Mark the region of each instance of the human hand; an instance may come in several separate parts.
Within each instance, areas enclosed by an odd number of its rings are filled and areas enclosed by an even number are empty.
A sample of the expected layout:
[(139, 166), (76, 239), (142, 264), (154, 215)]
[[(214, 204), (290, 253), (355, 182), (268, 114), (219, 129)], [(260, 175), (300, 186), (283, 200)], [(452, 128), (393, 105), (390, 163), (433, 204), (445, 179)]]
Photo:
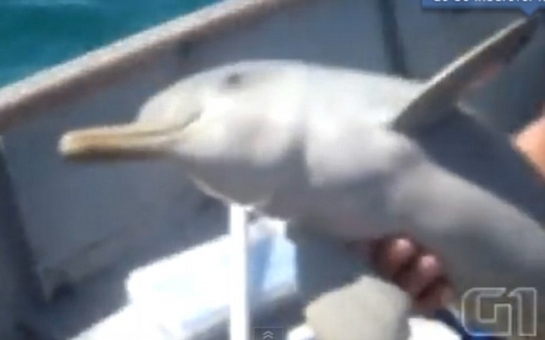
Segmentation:
[(378, 272), (384, 277), (391, 280), (412, 297), (416, 308), (423, 313), (430, 313), (447, 305), (453, 299), (453, 289), (444, 268), (439, 256), (425, 249), (415, 241), (408, 237), (402, 236), (388, 237), (377, 240), (359, 242), (356, 246), (363, 256), (368, 256)]

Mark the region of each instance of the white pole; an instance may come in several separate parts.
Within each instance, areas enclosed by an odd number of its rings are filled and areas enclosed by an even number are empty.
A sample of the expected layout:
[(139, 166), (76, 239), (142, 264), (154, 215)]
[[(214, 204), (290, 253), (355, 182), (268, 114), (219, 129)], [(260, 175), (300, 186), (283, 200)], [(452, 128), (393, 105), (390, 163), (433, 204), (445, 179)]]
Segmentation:
[(229, 214), (229, 226), (232, 245), (232, 259), (231, 263), (232, 269), (231, 275), (232, 279), (230, 309), (230, 340), (250, 340), (250, 321), (249, 284), (249, 250), (247, 216), (246, 211), (240, 206), (231, 204)]

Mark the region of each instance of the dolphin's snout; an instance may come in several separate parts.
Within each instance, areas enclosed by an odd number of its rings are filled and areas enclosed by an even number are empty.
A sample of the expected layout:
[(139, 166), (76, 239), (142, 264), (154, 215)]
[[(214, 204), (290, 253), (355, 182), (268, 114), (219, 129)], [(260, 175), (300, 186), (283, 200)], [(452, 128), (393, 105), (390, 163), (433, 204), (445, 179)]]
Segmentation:
[(182, 142), (181, 138), (189, 125), (198, 119), (198, 115), (194, 115), (182, 122), (137, 122), (128, 124), (90, 128), (70, 131), (62, 136), (58, 145), (58, 150), (65, 158), (75, 160), (85, 160), (141, 158), (147, 158), (165, 155), (178, 143)]

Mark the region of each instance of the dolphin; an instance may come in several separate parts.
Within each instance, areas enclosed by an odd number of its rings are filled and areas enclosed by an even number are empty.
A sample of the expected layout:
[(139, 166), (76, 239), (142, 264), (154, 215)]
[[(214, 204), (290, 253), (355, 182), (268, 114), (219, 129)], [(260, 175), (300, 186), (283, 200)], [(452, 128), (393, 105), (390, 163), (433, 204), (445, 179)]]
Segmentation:
[[(319, 340), (405, 340), (409, 337), (408, 318), (413, 312), (409, 295), (376, 274), (345, 246), (345, 242), (407, 232), (425, 246), (440, 252), (456, 289), (455, 308), (461, 311), (467, 327), (478, 321), (488, 330), (514, 339), (530, 335), (545, 339), (545, 235), (542, 223), (545, 219), (545, 182), (528, 159), (517, 152), (508, 136), (491, 128), (462, 103), (463, 95), (500, 70), (527, 44), (538, 26), (536, 17), (516, 21), (464, 54), (426, 82), (356, 70), (289, 60), (244, 61), (221, 66), (192, 75), (171, 85), (147, 100), (134, 123), (80, 129), (68, 132), (61, 137), (58, 148), (61, 154), (73, 161), (103, 161), (172, 158), (184, 165), (188, 175), (204, 193), (224, 201), (250, 207), (263, 214), (289, 221), (291, 236), (300, 251), (300, 286), (307, 303), (304, 315)], [(521, 288), (538, 293), (527, 303), (519, 303), (519, 319), (484, 319), (481, 313), (496, 311), (499, 297), (481, 299), (469, 293), (479, 291), (484, 294), (503, 289), (511, 293)]]

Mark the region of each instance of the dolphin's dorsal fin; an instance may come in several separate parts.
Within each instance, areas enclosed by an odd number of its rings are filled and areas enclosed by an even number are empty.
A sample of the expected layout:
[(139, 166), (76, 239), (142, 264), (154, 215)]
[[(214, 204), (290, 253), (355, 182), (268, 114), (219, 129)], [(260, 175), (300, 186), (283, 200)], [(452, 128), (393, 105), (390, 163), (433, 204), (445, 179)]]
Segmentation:
[(448, 65), (429, 80), (421, 94), (408, 105), (393, 123), (393, 127), (397, 130), (406, 133), (410, 133), (430, 125), (452, 112), (456, 112), (453, 108), (464, 90), (476, 83), (481, 83), (482, 77), (489, 77), (492, 73), (496, 73), (512, 60), (527, 44), (531, 39), (538, 26), (540, 16), (536, 14), (529, 18), (519, 19), (473, 48)]

